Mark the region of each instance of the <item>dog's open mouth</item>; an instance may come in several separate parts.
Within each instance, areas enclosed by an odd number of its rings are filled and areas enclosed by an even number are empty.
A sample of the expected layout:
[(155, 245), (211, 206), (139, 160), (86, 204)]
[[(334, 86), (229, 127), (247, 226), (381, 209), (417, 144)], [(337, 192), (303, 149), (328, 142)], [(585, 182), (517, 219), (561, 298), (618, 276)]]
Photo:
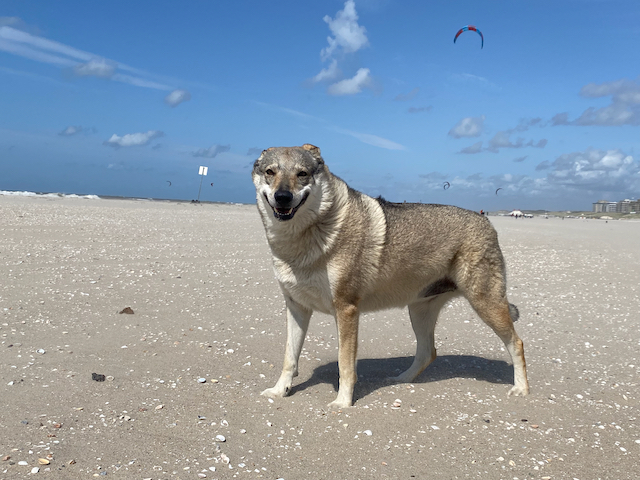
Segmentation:
[(307, 192), (297, 206), (293, 207), (284, 208), (278, 207), (273, 207), (268, 200), (268, 198), (265, 193), (265, 198), (267, 198), (267, 202), (272, 208), (275, 218), (279, 220), (284, 221), (292, 219), (297, 211), (305, 202), (308, 196)]

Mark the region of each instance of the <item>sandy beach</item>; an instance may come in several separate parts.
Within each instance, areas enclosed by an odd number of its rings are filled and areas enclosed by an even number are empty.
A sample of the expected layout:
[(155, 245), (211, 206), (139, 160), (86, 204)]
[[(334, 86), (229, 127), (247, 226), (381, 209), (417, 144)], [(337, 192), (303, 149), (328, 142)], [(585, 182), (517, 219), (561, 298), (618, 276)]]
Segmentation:
[[(63, 479), (111, 478), (132, 479), (424, 479), (636, 479), (640, 465), (640, 222), (492, 217), (508, 266), (509, 298), (522, 313), (516, 328), (524, 343), (532, 394), (521, 399), (506, 396), (513, 378), (510, 360), (500, 341), (461, 299), (444, 309), (436, 331), (438, 358), (413, 384), (392, 384), (385, 379), (410, 365), (415, 347), (407, 310), (383, 311), (361, 317), (355, 406), (335, 413), (326, 408), (337, 392), (337, 341), (333, 318), (314, 313), (291, 397), (272, 401), (258, 394), (278, 380), (285, 343), (284, 301), (273, 274), (269, 250), (256, 206), (78, 198), (0, 196), (0, 427), (0, 479), (46, 478)], [(118, 313), (129, 306), (134, 314)]]

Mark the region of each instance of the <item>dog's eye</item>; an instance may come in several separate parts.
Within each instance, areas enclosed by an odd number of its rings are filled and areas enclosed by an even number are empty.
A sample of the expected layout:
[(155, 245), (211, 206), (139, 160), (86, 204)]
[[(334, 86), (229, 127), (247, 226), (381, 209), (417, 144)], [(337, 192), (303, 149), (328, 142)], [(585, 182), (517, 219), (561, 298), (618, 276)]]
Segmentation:
[(296, 175), (299, 177), (304, 177), (308, 176), (307, 172), (303, 171), (301, 171)]
[(265, 172), (265, 174), (270, 176), (274, 175), (274, 173), (272, 169), (267, 169)]

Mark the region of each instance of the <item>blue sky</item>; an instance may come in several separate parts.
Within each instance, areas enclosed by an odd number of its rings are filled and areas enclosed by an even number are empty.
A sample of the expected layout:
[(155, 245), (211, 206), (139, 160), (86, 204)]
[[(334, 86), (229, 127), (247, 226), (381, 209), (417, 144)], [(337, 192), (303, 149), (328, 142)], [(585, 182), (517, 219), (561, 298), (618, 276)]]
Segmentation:
[[(373, 0), (306, 2), (298, 1), (112, 2), (3, 0), (0, 13), (0, 189), (184, 199), (198, 197), (200, 164), (210, 168), (203, 182), (201, 200), (253, 203), (256, 199), (250, 176), (251, 166), (263, 148), (311, 143), (319, 147), (331, 171), (366, 193), (390, 200), (453, 204), (473, 209), (550, 209), (591, 210), (591, 202), (640, 196), (640, 4), (637, 0), (473, 1), (440, 2)], [(464, 32), (454, 45), (454, 33), (467, 24), (476, 25), (484, 34), (484, 49), (476, 32)]]

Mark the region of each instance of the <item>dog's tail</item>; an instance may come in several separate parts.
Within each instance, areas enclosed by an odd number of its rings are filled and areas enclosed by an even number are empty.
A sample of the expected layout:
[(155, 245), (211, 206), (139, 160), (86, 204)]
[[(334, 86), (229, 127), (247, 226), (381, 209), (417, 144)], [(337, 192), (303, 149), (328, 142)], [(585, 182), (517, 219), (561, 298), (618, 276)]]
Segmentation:
[(509, 303), (509, 311), (512, 321), (515, 322), (518, 320), (520, 315), (519, 312), (518, 308), (513, 304)]

